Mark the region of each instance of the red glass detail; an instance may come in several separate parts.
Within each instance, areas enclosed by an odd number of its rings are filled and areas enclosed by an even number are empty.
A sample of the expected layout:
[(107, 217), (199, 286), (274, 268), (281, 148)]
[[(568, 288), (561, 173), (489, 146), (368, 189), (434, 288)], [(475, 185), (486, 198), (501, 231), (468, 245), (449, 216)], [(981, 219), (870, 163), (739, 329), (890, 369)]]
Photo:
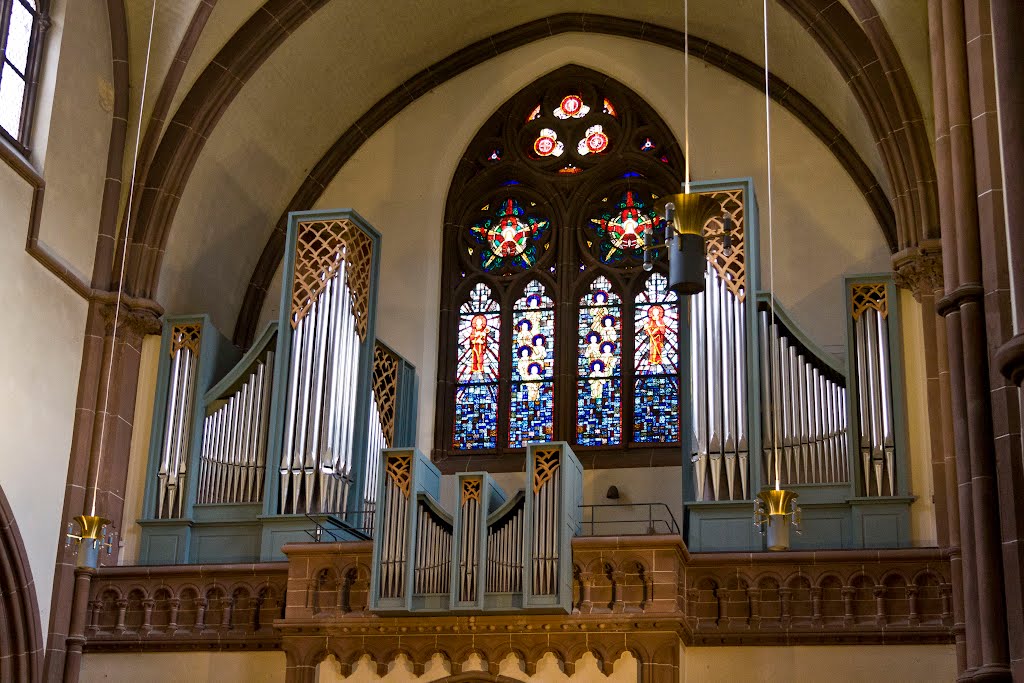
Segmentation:
[(569, 165), (557, 171), (561, 174), (576, 174), (580, 173), (582, 169), (575, 166)]
[(554, 151), (556, 147), (556, 142), (555, 138), (548, 136), (540, 136), (535, 140), (534, 147), (535, 153), (542, 157), (550, 156)]
[(568, 95), (561, 100), (560, 109), (567, 117), (573, 117), (580, 111), (583, 106), (582, 100), (579, 96), (573, 95)]
[(609, 100), (605, 98), (603, 103), (603, 107), (604, 113), (608, 114), (614, 117), (617, 117), (617, 113), (615, 108)]
[(640, 150), (645, 152), (655, 150), (657, 146), (651, 138), (647, 137), (640, 146)]
[(602, 132), (597, 132), (589, 135), (586, 142), (588, 150), (592, 153), (598, 153), (602, 152), (607, 148), (609, 140), (607, 136)]
[(527, 117), (527, 122), (531, 121), (540, 117), (541, 113), (541, 106), (539, 103), (531, 112)]

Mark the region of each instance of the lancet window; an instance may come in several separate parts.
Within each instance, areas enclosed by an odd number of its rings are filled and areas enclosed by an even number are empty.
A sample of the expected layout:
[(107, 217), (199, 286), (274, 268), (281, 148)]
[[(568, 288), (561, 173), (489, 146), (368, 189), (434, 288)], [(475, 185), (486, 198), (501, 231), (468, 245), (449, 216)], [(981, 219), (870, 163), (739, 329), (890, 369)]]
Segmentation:
[(441, 457), (474, 456), (475, 463), (500, 465), (502, 455), (519, 452), (530, 442), (564, 440), (593, 455), (656, 462), (660, 456), (679, 460), (679, 300), (669, 291), (659, 263), (651, 273), (642, 269), (644, 238), (660, 221), (652, 206), (659, 196), (679, 190), (683, 160), (675, 139), (653, 111), (629, 89), (600, 74), (578, 67), (566, 67), (525, 88), (502, 106), (479, 131), (459, 165), (449, 193), (445, 224), (437, 419), (435, 453)]
[(36, 0), (0, 0), (0, 136), (12, 143), (22, 152), (27, 150), (32, 109), (34, 104), (43, 35), (49, 23), (46, 14), (47, 5)]

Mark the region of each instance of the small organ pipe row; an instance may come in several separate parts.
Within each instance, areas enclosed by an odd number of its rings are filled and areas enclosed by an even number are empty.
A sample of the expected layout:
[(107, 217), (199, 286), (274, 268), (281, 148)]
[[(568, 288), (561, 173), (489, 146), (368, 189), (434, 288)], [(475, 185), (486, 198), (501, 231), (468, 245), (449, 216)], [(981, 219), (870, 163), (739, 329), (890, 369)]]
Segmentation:
[(364, 508), (366, 516), (364, 521), (366, 528), (373, 529), (373, 518), (376, 507), (378, 470), (380, 466), (380, 451), (390, 446), (386, 439), (375, 397), (371, 396), (369, 404), (370, 411), (368, 438), (368, 444), (365, 462)]
[(173, 352), (170, 369), (165, 429), (157, 478), (158, 485), (157, 518), (177, 518), (182, 516), (185, 493), (186, 474), (191, 442), (192, 418), (194, 410), (198, 363), (197, 354), (188, 346), (183, 345)]
[(481, 504), (478, 496), (466, 498), (462, 504), (462, 511), (460, 523), (460, 530), (463, 541), (459, 549), (458, 568), (458, 582), (459, 600), (465, 602), (474, 602), (477, 598), (478, 564), (478, 542), (481, 520)]
[(487, 540), (487, 566), (486, 589), (488, 593), (517, 593), (522, 591), (524, 507), (523, 501), (514, 505), (500, 518), (489, 524)]
[(352, 474), (358, 364), (360, 342), (351, 310), (351, 296), (343, 274), (333, 276), (324, 273), (325, 283), (319, 298), (295, 327), (287, 386), (285, 432), (280, 471), (280, 511), (284, 513), (338, 512), (346, 509)]
[(533, 544), (532, 591), (534, 595), (552, 595), (557, 592), (558, 584), (559, 534), (561, 511), (558, 480), (560, 472), (556, 467), (549, 480), (533, 492), (533, 508), (534, 512), (533, 527)]
[(204, 418), (197, 503), (250, 503), (262, 500), (274, 354), (269, 351), (263, 360), (258, 360), (246, 376), (240, 388), (228, 397), (216, 400), (212, 405), (221, 404)]
[(777, 319), (773, 323), (770, 310), (760, 310), (758, 319), (759, 329), (764, 477), (768, 485), (848, 482), (847, 403), (846, 388), (832, 379), (833, 372), (818, 358), (805, 351), (790, 331)]
[(443, 594), (450, 592), (450, 579), (452, 528), (451, 523), (440, 516), (421, 498), (418, 502), (418, 525), (414, 569), (414, 594)]
[(866, 308), (855, 319), (854, 326), (859, 412), (859, 441), (864, 492), (865, 496), (895, 496), (894, 444), (892, 406), (892, 390), (889, 372), (888, 321), (876, 308)]
[(708, 262), (705, 273), (706, 287), (703, 293), (692, 296), (691, 361), (694, 449), (692, 456), (697, 500), (740, 500), (748, 498), (748, 458), (746, 364), (746, 321), (744, 315), (744, 302), (732, 292), (713, 266)]
[(428, 457), (412, 449), (398, 448), (384, 450), (378, 476), (379, 485), (375, 532), (373, 536), (375, 575), (370, 607), (379, 612), (430, 612), (484, 609), (508, 610), (561, 608), (568, 612), (572, 603), (572, 559), (569, 540), (581, 530), (579, 507), (582, 496), (582, 467), (566, 442), (549, 444), (530, 444), (527, 448), (526, 487), (508, 499), (487, 472), (466, 472), (457, 477), (460, 495), (454, 516), (439, 507), (441, 473)]
[(385, 477), (382, 497), (383, 531), (375, 542), (380, 544), (380, 565), (379, 594), (381, 598), (404, 598), (406, 561), (409, 529), (407, 523), (409, 489), (401, 487), (392, 477)]

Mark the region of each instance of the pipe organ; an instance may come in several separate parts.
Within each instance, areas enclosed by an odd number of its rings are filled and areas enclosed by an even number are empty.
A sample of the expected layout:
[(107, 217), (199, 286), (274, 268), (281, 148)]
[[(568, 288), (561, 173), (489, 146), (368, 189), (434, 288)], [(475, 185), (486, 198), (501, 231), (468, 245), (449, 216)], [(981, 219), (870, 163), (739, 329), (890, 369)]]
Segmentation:
[(802, 547), (879, 547), (905, 545), (909, 540), (909, 497), (907, 483), (898, 475), (903, 461), (902, 404), (898, 394), (899, 354), (893, 311), (886, 303), (894, 285), (872, 276), (851, 276), (846, 279), (848, 350), (844, 357), (816, 346), (769, 293), (760, 291), (757, 205), (749, 179), (695, 183), (692, 190), (713, 196), (722, 209), (705, 224), (705, 291), (686, 299), (690, 361), (683, 383), (688, 380), (692, 430), (689, 434), (689, 466), (684, 473), (689, 546), (693, 551), (762, 549), (764, 541), (751, 530), (750, 500), (767, 487), (798, 487), (805, 526), (804, 535), (793, 542)]
[(427, 458), (413, 449), (388, 449), (383, 452), (379, 470), (378, 507), (374, 537), (374, 564), (380, 568), (371, 587), (371, 606), (377, 612), (423, 612), (497, 610), (569, 610), (572, 596), (571, 539), (581, 531), (579, 506), (582, 500), (582, 467), (566, 443), (528, 445), (525, 488), (508, 499), (486, 471), (458, 474), (455, 512), (451, 516), (439, 506), (440, 472)]
[(872, 282), (852, 284), (850, 288), (850, 302), (853, 325), (855, 377), (857, 385), (859, 429), (858, 439), (862, 480), (862, 496), (894, 496), (896, 491), (895, 449), (889, 332), (887, 287), (885, 283)]
[[(304, 539), (309, 515), (328, 515), (357, 532), (366, 526), (364, 511), (375, 503), (377, 488), (367, 469), (374, 471), (382, 447), (409, 444), (413, 439), (415, 414), (415, 370), (373, 338), (380, 236), (355, 211), (299, 212), (289, 215), (279, 320), (268, 327), (244, 355), (219, 334), (205, 315), (167, 318), (154, 418), (143, 537), (143, 561), (233, 561), (280, 556), (281, 542)], [(176, 522), (146, 526), (149, 518)], [(230, 537), (228, 545), (214, 540)]]
[(197, 383), (202, 325), (198, 321), (173, 325), (170, 330), (169, 339), (170, 364), (168, 382), (165, 426), (163, 431), (158, 474), (158, 486), (156, 518), (174, 518), (182, 515), (191, 438), (194, 402)]
[(771, 311), (770, 301), (761, 300), (758, 311), (763, 457), (763, 480), (770, 485), (779, 485), (835, 483), (848, 481), (847, 395), (844, 376), (825, 360), (825, 355), (810, 350), (793, 328)]

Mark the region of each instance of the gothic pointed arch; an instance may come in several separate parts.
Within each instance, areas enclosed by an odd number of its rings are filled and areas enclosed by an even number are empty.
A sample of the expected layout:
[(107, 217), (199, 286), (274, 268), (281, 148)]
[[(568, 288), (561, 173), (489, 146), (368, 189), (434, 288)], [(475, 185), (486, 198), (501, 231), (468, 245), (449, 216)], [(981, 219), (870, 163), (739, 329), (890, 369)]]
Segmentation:
[[(662, 195), (678, 191), (684, 166), (681, 150), (669, 128), (643, 99), (623, 84), (590, 69), (570, 64), (546, 75), (512, 96), (486, 121), (464, 153), (449, 190), (445, 216), (434, 458), (461, 470), (460, 458), (472, 456), (474, 467), (518, 469), (522, 462), (513, 456), (531, 441), (565, 440), (594, 465), (658, 464), (677, 461), (680, 432), (678, 402), (678, 300), (655, 290), (664, 277), (657, 265), (653, 274), (642, 269), (644, 236), (658, 225), (653, 203)], [(636, 409), (633, 395), (657, 390), (663, 410)], [(486, 306), (477, 294), (487, 290)]]
[(21, 535), (3, 490), (0, 487), (0, 680), (20, 683), (41, 680), (42, 644), (40, 614), (33, 581)]

